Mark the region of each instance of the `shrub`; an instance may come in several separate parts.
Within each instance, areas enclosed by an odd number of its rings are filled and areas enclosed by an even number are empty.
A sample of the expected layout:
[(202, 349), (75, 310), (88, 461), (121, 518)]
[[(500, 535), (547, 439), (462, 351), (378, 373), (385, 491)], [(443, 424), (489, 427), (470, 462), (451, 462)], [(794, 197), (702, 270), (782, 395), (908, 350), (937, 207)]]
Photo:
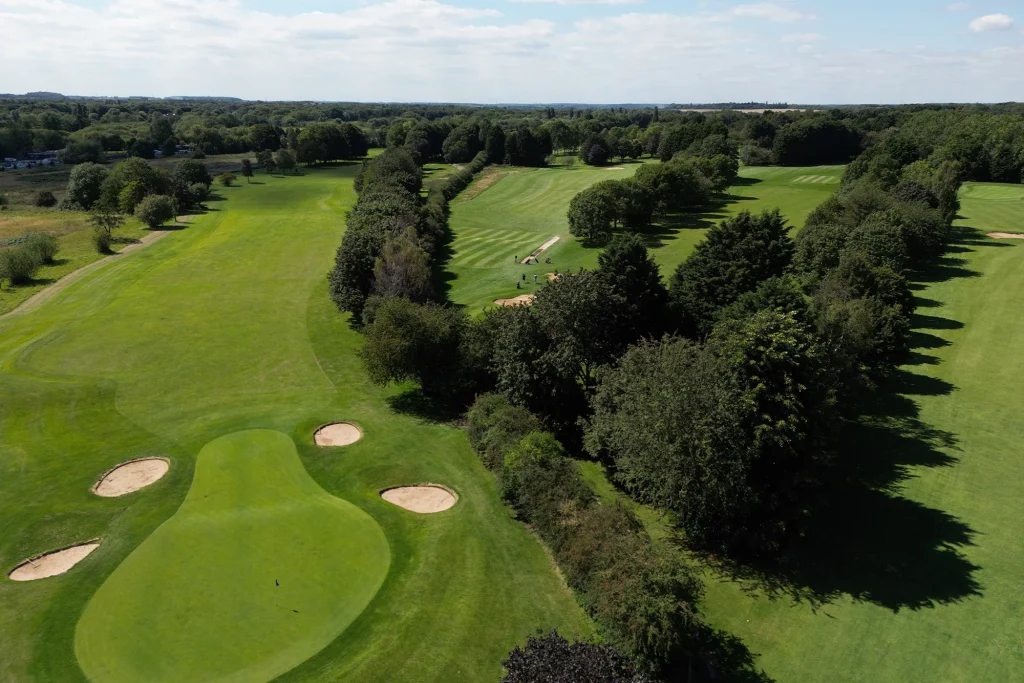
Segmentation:
[(11, 284), (25, 284), (30, 282), (41, 264), (39, 257), (35, 251), (28, 249), (24, 246), (0, 249), (0, 276), (9, 280)]
[(160, 226), (173, 218), (175, 214), (173, 200), (169, 197), (165, 195), (152, 195), (143, 199), (136, 209), (135, 214), (136, 218), (152, 229)]
[(529, 637), (524, 647), (517, 646), (503, 663), (506, 673), (501, 683), (537, 683), (544, 681), (563, 683), (646, 683), (650, 680), (636, 671), (628, 659), (607, 645), (593, 642), (579, 642), (571, 643), (553, 630), (546, 637), (541, 634)]
[(49, 264), (53, 262), (54, 258), (59, 251), (59, 244), (57, 239), (52, 235), (45, 233), (30, 233), (27, 237), (22, 248), (35, 254), (41, 264)]
[(96, 229), (93, 233), (93, 241), (98, 253), (103, 254), (108, 254), (112, 253), (112, 249), (113, 239), (110, 233), (101, 229)]
[(224, 173), (218, 176), (218, 181), (225, 187), (231, 187), (237, 179), (236, 175), (232, 173)]
[(9, 205), (9, 201), (8, 197), (4, 194), (0, 192), (0, 210), (6, 210)]
[(35, 206), (42, 208), (48, 208), (56, 206), (57, 202), (57, 199), (53, 192), (44, 190), (38, 193), (35, 199)]
[(501, 467), (506, 452), (522, 441), (530, 433), (543, 430), (543, 425), (539, 419), (523, 407), (511, 405), (505, 396), (491, 393), (479, 396), (467, 413), (468, 435), (471, 447), (475, 450), (487, 467), (493, 470)]

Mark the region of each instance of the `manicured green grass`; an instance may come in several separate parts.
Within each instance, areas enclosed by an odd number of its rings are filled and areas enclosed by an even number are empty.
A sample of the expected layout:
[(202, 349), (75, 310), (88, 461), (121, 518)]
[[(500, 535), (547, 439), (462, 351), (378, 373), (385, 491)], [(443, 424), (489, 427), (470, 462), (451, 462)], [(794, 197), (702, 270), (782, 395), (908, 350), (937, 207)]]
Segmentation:
[(289, 436), (272, 430), (249, 430), (222, 437), (208, 444), (198, 456), (193, 484), (181, 508), (122, 563), (89, 603), (76, 631), (76, 653), (84, 671), (92, 680), (118, 682), (238, 679), (269, 680), (303, 662), (327, 645), (361, 614), (387, 575), (390, 548), (378, 524), (360, 508), (326, 493), (305, 471)]
[[(501, 174), (496, 183), (487, 175), (497, 172), (492, 168), (452, 204), (451, 224), (455, 237), (446, 277), (450, 286), (449, 297), (475, 314), (498, 299), (529, 293), (546, 282), (546, 274), (595, 267), (600, 249), (585, 247), (569, 234), (566, 214), (571, 199), (581, 190), (601, 180), (629, 178), (639, 166), (638, 162), (604, 170), (576, 164), (573, 168), (515, 169)], [(745, 209), (754, 212), (779, 208), (795, 228), (801, 228), (809, 212), (837, 189), (844, 168), (840, 166), (804, 168), (749, 167), (741, 169), (741, 182), (729, 190), (721, 200), (700, 213), (677, 217), (653, 228), (647, 236), (666, 278), (703, 238), (707, 228)], [(542, 255), (540, 264), (525, 266), (518, 262), (557, 234), (561, 240)], [(518, 280), (524, 289), (515, 288)]]
[[(556, 573), (544, 549), (498, 500), (493, 480), (469, 448), (463, 431), (420, 418), (414, 395), (370, 385), (355, 354), (361, 340), (328, 300), (326, 277), (344, 230), (343, 214), (355, 199), (351, 182), (356, 164), (218, 189), (225, 199), (191, 224), (143, 250), (101, 266), (31, 312), (0, 320), (0, 475), (4, 493), (0, 513), (0, 567), (11, 568), (26, 557), (95, 537), (104, 538), (100, 548), (66, 575), (23, 585), (0, 579), (0, 681), (85, 681), (75, 656), (75, 626), (98, 590), (97, 606), (109, 603), (103, 583), (122, 584), (117, 569), (137, 549), (146, 559), (150, 542), (163, 545), (161, 524), (181, 525), (175, 514), (188, 494), (201, 448), (218, 437), (250, 429), (276, 430), (290, 436), (307, 471), (323, 490), (368, 512), (384, 532), (392, 558), (386, 578), (367, 608), (325, 648), (282, 677), (282, 681), (497, 681), (505, 653), (537, 628), (557, 627), (565, 633), (591, 634), (591, 624)], [(100, 475), (118, 462), (158, 454), (173, 461), (169, 475), (149, 488), (120, 499), (98, 499), (88, 490)], [(420, 516), (383, 502), (377, 493), (385, 487), (424, 482), (445, 483), (461, 496), (452, 511)], [(317, 449), (311, 438), (317, 426), (339, 419), (357, 421), (365, 432), (364, 440), (343, 449)], [(221, 653), (208, 654), (209, 667), (227, 666), (233, 648), (249, 649), (250, 629), (265, 626), (271, 634), (284, 626), (256, 621), (223, 634)], [(167, 671), (167, 650), (154, 650), (141, 666), (152, 672)], [(137, 651), (137, 643), (107, 643), (108, 651)], [(195, 486), (207, 487), (202, 458)], [(148, 631), (118, 632), (121, 638), (141, 638)], [(198, 563), (198, 558), (167, 557), (167, 562)], [(267, 680), (256, 673), (237, 680)]]
[[(776, 583), (724, 573), (705, 565), (706, 597), (701, 608), (713, 624), (741, 638), (776, 683), (915, 681), (993, 682), (1024, 680), (1024, 602), (1020, 588), (1024, 583), (1024, 505), (1021, 450), (1024, 428), (1020, 386), (1024, 386), (1024, 357), (1014, 351), (1024, 333), (1024, 250), (1020, 241), (986, 239), (987, 231), (1024, 232), (1024, 186), (970, 183), (963, 188), (958, 237), (948, 257), (912, 278), (920, 307), (913, 319), (914, 358), (891, 383), (895, 394), (881, 401), (844, 449), (860, 482), (860, 494), (832, 501), (839, 523), (825, 521), (819, 529), (834, 536), (810, 557), (815, 566), (775, 576)], [(583, 473), (606, 499), (619, 497), (598, 466), (585, 463)], [(670, 536), (664, 519), (653, 510), (638, 505), (639, 516), (657, 538)]]

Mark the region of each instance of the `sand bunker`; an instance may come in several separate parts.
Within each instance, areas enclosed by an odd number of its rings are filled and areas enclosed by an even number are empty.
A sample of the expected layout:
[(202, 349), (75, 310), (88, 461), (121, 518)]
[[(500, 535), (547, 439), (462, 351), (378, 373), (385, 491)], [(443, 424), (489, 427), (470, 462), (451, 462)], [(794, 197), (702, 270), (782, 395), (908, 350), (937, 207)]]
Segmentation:
[(561, 276), (561, 274), (551, 273), (547, 273), (547, 278), (549, 282), (558, 280)]
[(625, 167), (621, 166), (615, 166), (611, 167), (607, 167), (603, 170), (611, 171), (615, 171), (626, 170)]
[(381, 492), (381, 498), (395, 505), (414, 512), (427, 514), (441, 512), (449, 509), (456, 504), (458, 497), (455, 492), (443, 486), (432, 484), (425, 484), (417, 486), (401, 487), (386, 490)]
[(533, 252), (527, 257), (523, 259), (520, 263), (525, 265), (529, 261), (535, 258), (560, 240), (560, 236), (555, 236)]
[(1024, 239), (1024, 233), (1015, 233), (997, 232), (987, 233), (987, 236), (992, 238), (999, 239)]
[(109, 498), (122, 496), (137, 491), (154, 483), (160, 479), (169, 471), (170, 461), (165, 458), (145, 458), (122, 464), (107, 472), (92, 489), (96, 495)]
[(501, 306), (517, 306), (524, 305), (528, 306), (531, 305), (536, 297), (536, 294), (524, 294), (514, 298), (502, 299), (498, 299), (494, 301), (495, 304)]
[(314, 436), (314, 440), (317, 445), (323, 447), (337, 447), (350, 445), (360, 440), (363, 436), (361, 429), (352, 423), (344, 422), (340, 422), (323, 426), (317, 430)]
[(100, 544), (98, 539), (77, 546), (45, 554), (25, 561), (10, 572), (9, 576), (11, 580), (20, 582), (37, 580), (63, 574), (67, 572), (98, 548)]

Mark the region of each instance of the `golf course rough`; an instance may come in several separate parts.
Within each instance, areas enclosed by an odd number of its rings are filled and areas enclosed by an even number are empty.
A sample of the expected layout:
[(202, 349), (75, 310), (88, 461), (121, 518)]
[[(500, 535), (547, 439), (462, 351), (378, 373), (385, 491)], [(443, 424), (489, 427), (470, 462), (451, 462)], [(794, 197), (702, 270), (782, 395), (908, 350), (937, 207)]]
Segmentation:
[(356, 506), (328, 494), (305, 471), (290, 437), (274, 430), (250, 430), (230, 434), (210, 442), (199, 452), (194, 481), (182, 506), (116, 569), (89, 602), (75, 632), (75, 653), (84, 672), (93, 683), (208, 681), (239, 683), (270, 681), (308, 659), (340, 635), (364, 610), (385, 580), (390, 564), (390, 550), (383, 531), (372, 518)]

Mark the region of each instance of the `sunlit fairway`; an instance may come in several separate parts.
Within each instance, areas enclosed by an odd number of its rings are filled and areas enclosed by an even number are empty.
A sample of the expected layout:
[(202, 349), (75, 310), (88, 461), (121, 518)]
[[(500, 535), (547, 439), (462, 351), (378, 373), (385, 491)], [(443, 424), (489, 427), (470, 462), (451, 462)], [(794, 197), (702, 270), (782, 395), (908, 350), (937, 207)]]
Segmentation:
[[(540, 626), (589, 634), (592, 628), (536, 540), (508, 514), (461, 430), (419, 419), (401, 389), (383, 392), (368, 383), (355, 352), (361, 340), (328, 299), (326, 277), (344, 230), (343, 214), (354, 199), (354, 165), (284, 178), (259, 175), (253, 184), (220, 189), (209, 213), (143, 250), (104, 264), (31, 312), (0, 320), (0, 472), (4, 501), (0, 514), (0, 564), (7, 572), (27, 556), (100, 537), (101, 547), (66, 575), (29, 583), (0, 582), (0, 681), (203, 680), (264, 681), (284, 670), (283, 681), (493, 681), (508, 650)], [(145, 456), (170, 457), (171, 470), (160, 482), (122, 498), (104, 499), (89, 492), (99, 476), (118, 463)], [(381, 489), (424, 482), (442, 483), (459, 494), (458, 506), (436, 515), (418, 515), (380, 500)], [(337, 449), (315, 447), (312, 434), (320, 425), (340, 420), (355, 421), (366, 435), (356, 444)], [(299, 491), (304, 504), (284, 511), (279, 504)], [(272, 590), (281, 592), (280, 610), (260, 599)], [(199, 639), (203, 650), (182, 654)], [(191, 675), (174, 679), (177, 665)]]
[[(476, 313), (496, 299), (528, 293), (545, 283), (547, 274), (595, 267), (600, 248), (585, 247), (569, 234), (566, 215), (570, 200), (581, 190), (599, 181), (630, 177), (639, 166), (638, 162), (607, 168), (593, 168), (578, 164), (571, 168), (561, 166), (545, 169), (492, 169), (452, 203), (451, 227), (455, 236), (447, 275), (451, 299)], [(800, 228), (811, 210), (836, 191), (844, 168), (840, 166), (797, 168), (755, 167), (742, 168), (740, 182), (729, 190), (722, 199), (700, 213), (672, 217), (652, 227), (647, 236), (665, 277), (689, 254), (710, 226), (743, 210), (756, 211), (779, 208), (794, 227)], [(557, 234), (561, 240), (542, 255), (538, 265), (523, 266), (518, 262)], [(516, 289), (517, 280), (523, 289)]]

